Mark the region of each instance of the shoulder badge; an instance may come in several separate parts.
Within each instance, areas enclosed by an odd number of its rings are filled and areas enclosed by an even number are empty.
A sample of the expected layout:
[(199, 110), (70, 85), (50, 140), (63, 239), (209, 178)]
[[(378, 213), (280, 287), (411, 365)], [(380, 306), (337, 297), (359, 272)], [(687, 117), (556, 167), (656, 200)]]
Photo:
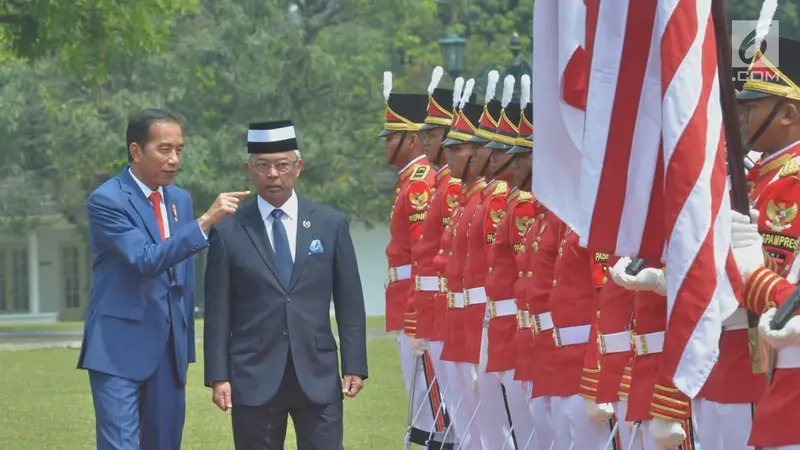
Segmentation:
[(782, 202), (776, 205), (771, 198), (766, 207), (766, 212), (768, 219), (765, 224), (775, 232), (779, 233), (792, 227), (791, 222), (796, 218), (798, 211), (798, 206), (796, 203), (789, 206)]
[(461, 179), (453, 177), (452, 176), (449, 180), (448, 184), (451, 185), (461, 184), (462, 183)]
[(795, 175), (800, 172), (800, 168), (793, 158), (789, 160), (784, 164), (782, 169), (779, 175), (780, 178), (784, 178), (790, 176)]
[(518, 198), (518, 202), (530, 202), (534, 199), (532, 193), (525, 191), (520, 191)]
[(429, 197), (428, 191), (422, 191), (424, 192), (414, 193), (415, 192), (410, 193), (409, 198), (411, 204), (414, 209), (419, 211), (426, 209), (428, 203)]
[(533, 217), (521, 216), (516, 218), (515, 223), (516, 228), (518, 232), (519, 236), (524, 236), (527, 230), (533, 221)]
[(506, 182), (504, 181), (498, 181), (495, 186), (493, 193), (493, 196), (505, 195), (508, 191), (508, 186)]
[(419, 165), (415, 167), (415, 168), (409, 180), (416, 181), (424, 181), (427, 175), (430, 170), (430, 166), (424, 165)]

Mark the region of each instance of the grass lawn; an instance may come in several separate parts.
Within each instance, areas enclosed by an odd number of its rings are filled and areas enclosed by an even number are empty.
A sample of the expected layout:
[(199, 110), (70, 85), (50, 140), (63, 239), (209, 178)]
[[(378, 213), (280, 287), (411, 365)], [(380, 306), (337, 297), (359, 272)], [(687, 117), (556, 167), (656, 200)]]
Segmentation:
[[(12, 450), (37, 450), (48, 449), (71, 450), (94, 448), (94, 418), (87, 374), (74, 368), (79, 351), (67, 349), (47, 349), (10, 352), (0, 352), (0, 364), (5, 406), (0, 413), (0, 435)], [(405, 431), (407, 401), (394, 339), (376, 339), (369, 342), (369, 363), (370, 377), (367, 381), (365, 390), (355, 399), (345, 399), (345, 449), (353, 450), (393, 449), (402, 448)], [(211, 402), (210, 390), (202, 386), (202, 352), (197, 363), (190, 366), (187, 390), (187, 415), (182, 449), (212, 450), (233, 449), (229, 415), (218, 410)], [(286, 449), (295, 448), (295, 440), (290, 425)]]

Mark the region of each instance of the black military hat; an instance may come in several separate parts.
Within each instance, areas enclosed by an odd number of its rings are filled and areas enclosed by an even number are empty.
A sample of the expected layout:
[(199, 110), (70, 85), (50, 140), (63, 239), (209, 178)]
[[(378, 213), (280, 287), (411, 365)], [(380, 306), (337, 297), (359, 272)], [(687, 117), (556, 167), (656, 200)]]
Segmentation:
[(518, 134), (515, 140), (515, 145), (506, 152), (511, 154), (532, 152), (533, 145), (532, 140), (533, 129), (532, 120), (533, 107), (530, 101), (531, 91), (531, 83), (529, 75), (525, 74), (521, 76), (520, 85), (520, 103), (522, 107), (518, 128)]
[(384, 129), (378, 136), (383, 137), (396, 132), (405, 131), (418, 131), (421, 127), (426, 116), (426, 109), (428, 100), (428, 96), (424, 94), (396, 93), (392, 93), (392, 79), (391, 72), (384, 72), (384, 97), (387, 103), (386, 110), (386, 120), (384, 125)]
[(430, 83), (428, 87), (428, 93), (429, 97), (427, 107), (427, 115), (421, 130), (450, 126), (452, 122), (454, 105), (453, 98), (454, 93), (453, 90), (441, 88), (438, 87), (444, 72), (442, 66), (436, 66), (433, 70)]
[(518, 132), (518, 124), (521, 112), (519, 103), (511, 103), (511, 99), (513, 95), (515, 83), (515, 79), (513, 75), (508, 75), (504, 80), (503, 90), (501, 104), (502, 108), (498, 120), (497, 126), (492, 136), (491, 141), (485, 146), (493, 150), (507, 150), (514, 145)]
[(794, 100), (800, 100), (800, 57), (800, 41), (783, 37), (779, 37), (777, 53), (779, 60), (774, 64), (758, 49), (747, 72), (746, 79), (737, 95), (737, 100), (751, 100), (774, 96), (782, 97)]
[(248, 154), (261, 154), (278, 153), (299, 150), (293, 125), (291, 121), (285, 120), (279, 121), (250, 123), (247, 136), (247, 146)]
[(499, 73), (495, 70), (489, 71), (484, 101), (484, 107), (480, 118), (478, 127), (473, 136), (467, 141), (473, 143), (487, 143), (491, 141), (498, 124), (502, 107), (500, 101), (494, 98), (497, 83), (499, 79)]

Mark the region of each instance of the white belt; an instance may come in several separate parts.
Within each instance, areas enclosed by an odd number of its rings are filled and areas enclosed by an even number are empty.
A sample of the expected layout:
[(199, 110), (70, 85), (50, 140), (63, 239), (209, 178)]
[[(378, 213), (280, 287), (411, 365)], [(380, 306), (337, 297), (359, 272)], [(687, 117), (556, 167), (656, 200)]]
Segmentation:
[(631, 332), (628, 330), (622, 332), (607, 334), (598, 334), (598, 340), (599, 348), (601, 354), (607, 354), (627, 352), (631, 350)]
[(388, 270), (388, 279), (389, 283), (395, 282), (411, 278), (411, 264), (395, 267), (390, 267)]
[(775, 368), (782, 369), (793, 369), (800, 368), (800, 346), (791, 346), (777, 350), (776, 355)]
[(591, 329), (591, 325), (580, 325), (578, 326), (568, 327), (562, 328), (554, 327), (554, 331), (553, 336), (556, 347), (560, 347), (588, 343)]
[(554, 328), (552, 317), (550, 312), (546, 312), (541, 314), (536, 314), (531, 317), (531, 326), (534, 330), (535, 334), (539, 334), (550, 329)]
[(416, 291), (433, 292), (445, 292), (446, 286), (445, 278), (441, 277), (433, 276), (416, 276)]
[(488, 307), (490, 318), (502, 317), (507, 316), (513, 316), (517, 314), (516, 300), (512, 299), (505, 299), (507, 300), (492, 301), (488, 303)]
[(666, 333), (663, 331), (640, 335), (638, 334), (632, 334), (632, 338), (636, 355), (641, 356), (651, 354), (661, 353), (663, 349), (665, 334)]
[(464, 293), (459, 292), (449, 292), (448, 305), (451, 308), (463, 308), (466, 306)]
[(519, 329), (529, 329), (531, 326), (531, 322), (530, 315), (529, 311), (525, 310), (517, 311), (517, 324)]
[(487, 298), (484, 286), (475, 288), (468, 289), (464, 292), (466, 305), (467, 306), (479, 304), (483, 304), (487, 303)]
[(730, 316), (722, 322), (723, 331), (743, 330), (748, 328), (748, 324), (747, 311), (743, 308), (739, 308)]

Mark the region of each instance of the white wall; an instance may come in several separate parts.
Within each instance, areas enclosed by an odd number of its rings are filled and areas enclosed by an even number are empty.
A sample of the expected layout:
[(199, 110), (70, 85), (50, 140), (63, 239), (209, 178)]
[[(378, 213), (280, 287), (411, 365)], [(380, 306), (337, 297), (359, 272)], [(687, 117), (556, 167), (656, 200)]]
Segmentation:
[(369, 230), (362, 224), (351, 224), (351, 235), (353, 239), (358, 261), (358, 269), (360, 274), (365, 301), (367, 315), (376, 315), (381, 316), (385, 315), (384, 287), (387, 280), (388, 265), (384, 250), (389, 240), (389, 226), (381, 224)]

